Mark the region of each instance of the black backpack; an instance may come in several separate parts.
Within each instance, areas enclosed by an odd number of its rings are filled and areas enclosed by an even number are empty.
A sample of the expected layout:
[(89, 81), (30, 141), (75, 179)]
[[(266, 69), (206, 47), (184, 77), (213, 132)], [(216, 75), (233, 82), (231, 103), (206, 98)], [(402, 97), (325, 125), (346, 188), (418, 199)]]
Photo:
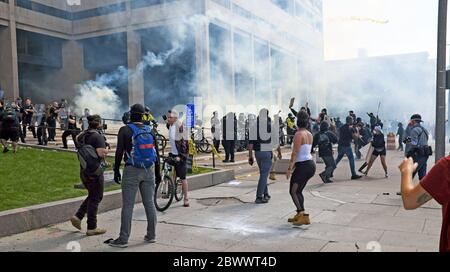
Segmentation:
[(11, 125), (15, 123), (17, 119), (17, 117), (14, 110), (12, 108), (7, 108), (3, 114), (3, 120), (4, 124)]
[(94, 147), (88, 144), (86, 144), (85, 140), (87, 136), (99, 132), (93, 131), (87, 131), (82, 133), (78, 138), (79, 147), (77, 151), (77, 154), (80, 164), (82, 170), (89, 175), (98, 175), (102, 174), (101, 161)]
[(325, 133), (320, 133), (319, 136), (319, 151), (326, 151), (330, 149), (330, 140), (327, 134)]

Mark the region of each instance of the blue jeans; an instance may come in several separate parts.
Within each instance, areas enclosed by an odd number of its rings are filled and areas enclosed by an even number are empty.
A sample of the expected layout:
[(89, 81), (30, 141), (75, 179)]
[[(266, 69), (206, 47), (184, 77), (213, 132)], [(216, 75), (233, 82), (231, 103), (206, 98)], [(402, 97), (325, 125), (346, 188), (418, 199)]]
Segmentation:
[(427, 161), (429, 157), (427, 156), (416, 156), (418, 157), (414, 158), (414, 161), (418, 163), (418, 166), (416, 172), (414, 172), (413, 177), (414, 178), (418, 173), (419, 179), (420, 180), (421, 180), (426, 176), (427, 172)]
[(353, 151), (351, 147), (352, 146), (345, 147), (347, 146), (338, 146), (338, 156), (335, 164), (337, 168), (337, 166), (344, 156), (345, 155), (347, 155), (349, 162), (352, 175), (352, 176), (356, 176), (355, 165)]
[(272, 158), (273, 154), (272, 151), (257, 151), (255, 152), (255, 156), (259, 169), (260, 176), (259, 178), (256, 195), (257, 198), (262, 198), (263, 196), (268, 194), (268, 189), (267, 182), (268, 178), (272, 165)]

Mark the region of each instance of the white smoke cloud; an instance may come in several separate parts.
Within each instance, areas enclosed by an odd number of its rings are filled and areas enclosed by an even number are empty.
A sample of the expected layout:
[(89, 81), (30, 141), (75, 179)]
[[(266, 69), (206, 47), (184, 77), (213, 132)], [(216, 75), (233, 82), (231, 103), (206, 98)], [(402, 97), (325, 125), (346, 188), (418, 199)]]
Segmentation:
[(120, 119), (122, 113), (121, 110), (127, 105), (123, 105), (121, 100), (117, 94), (117, 89), (112, 86), (114, 83), (127, 81), (129, 76), (131, 77), (135, 77), (141, 74), (145, 69), (160, 66), (164, 66), (169, 57), (176, 53), (179, 49), (179, 46), (168, 51), (156, 55), (152, 52), (148, 52), (138, 64), (135, 69), (130, 70), (122, 66), (113, 71), (115, 72), (98, 75), (95, 80), (88, 81), (78, 86), (78, 92), (73, 101), (75, 105), (75, 112), (82, 113), (86, 107), (88, 108), (92, 114), (97, 114), (106, 119)]

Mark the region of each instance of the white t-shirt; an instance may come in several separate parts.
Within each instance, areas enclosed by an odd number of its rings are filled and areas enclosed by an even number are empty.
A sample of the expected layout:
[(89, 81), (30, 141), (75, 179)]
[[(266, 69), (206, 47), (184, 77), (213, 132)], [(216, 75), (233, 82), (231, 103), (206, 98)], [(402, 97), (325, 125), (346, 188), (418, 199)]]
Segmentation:
[(179, 155), (178, 151), (176, 147), (176, 135), (177, 123), (173, 124), (169, 127), (169, 140), (171, 147), (171, 153), (174, 155)]

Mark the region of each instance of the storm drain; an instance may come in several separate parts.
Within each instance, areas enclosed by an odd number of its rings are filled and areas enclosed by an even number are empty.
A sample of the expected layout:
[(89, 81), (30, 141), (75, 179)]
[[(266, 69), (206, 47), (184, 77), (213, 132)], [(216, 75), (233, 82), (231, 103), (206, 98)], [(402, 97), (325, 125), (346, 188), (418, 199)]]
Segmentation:
[(225, 197), (219, 198), (221, 197), (217, 197), (215, 198), (209, 198), (197, 199), (197, 202), (202, 205), (207, 206), (216, 206), (225, 205), (240, 204), (244, 203), (244, 202), (234, 197)]

